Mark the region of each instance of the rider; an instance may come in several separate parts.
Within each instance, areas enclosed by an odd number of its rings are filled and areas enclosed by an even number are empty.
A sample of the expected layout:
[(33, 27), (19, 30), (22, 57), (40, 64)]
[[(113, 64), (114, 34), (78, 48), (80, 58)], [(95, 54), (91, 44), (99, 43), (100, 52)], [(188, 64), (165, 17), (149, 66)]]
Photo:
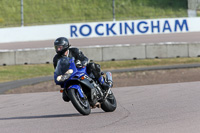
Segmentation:
[[(89, 63), (89, 61), (87, 57), (77, 48), (68, 48), (72, 45), (70, 45), (68, 39), (64, 37), (60, 37), (56, 39), (54, 43), (55, 50), (57, 54), (54, 56), (53, 61), (54, 69), (56, 68), (58, 60), (62, 57), (65, 56), (70, 57), (74, 57), (75, 59), (76, 64), (79, 64), (81, 66), (87, 66), (87, 72), (88, 74), (92, 73), (93, 74), (95, 78), (99, 83), (102, 87), (102, 89), (107, 90), (108, 90), (110, 86), (105, 82), (103, 77), (101, 73), (100, 65), (92, 62), (93, 63)], [(63, 92), (63, 97), (64, 101), (69, 101), (68, 97), (67, 99), (66, 97), (64, 93)]]

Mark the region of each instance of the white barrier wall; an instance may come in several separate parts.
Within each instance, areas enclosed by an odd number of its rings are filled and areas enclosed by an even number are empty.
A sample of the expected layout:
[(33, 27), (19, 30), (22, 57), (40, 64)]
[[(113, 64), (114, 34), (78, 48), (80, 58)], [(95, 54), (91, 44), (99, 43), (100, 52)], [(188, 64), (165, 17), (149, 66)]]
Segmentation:
[(102, 50), (103, 56), (102, 61), (115, 60), (119, 60), (136, 59), (145, 59), (146, 57), (145, 49), (145, 45), (120, 45), (118, 46), (114, 45), (116, 46), (111, 46), (103, 47)]
[(24, 49), (26, 50), (19, 50), (15, 51), (15, 63), (18, 64), (31, 64), (46, 63), (52, 63), (53, 58), (55, 54), (55, 50), (53, 49), (26, 49), (28, 50)]
[(103, 58), (102, 47), (88, 47), (90, 48), (84, 47), (86, 48), (80, 48), (80, 49), (84, 54), (85, 55), (91, 59), (89, 60), (102, 61)]
[[(159, 44), (152, 44), (146, 45), (146, 50), (147, 58), (168, 58), (185, 57), (190, 57), (189, 55), (189, 46), (192, 47), (192, 45), (190, 46), (189, 44), (183, 43), (161, 43)], [(191, 53), (192, 51), (192, 50), (190, 51)], [(192, 54), (194, 55), (196, 54)], [(196, 56), (192, 56), (194, 57)]]
[(146, 57), (149, 58), (166, 58), (167, 56), (167, 45), (159, 44), (153, 44), (151, 45), (152, 44), (146, 46)]
[(16, 64), (15, 55), (15, 51), (0, 51), (0, 58), (1, 56), (0, 61), (1, 64), (0, 65), (15, 65)]
[(189, 57), (200, 57), (200, 44), (198, 43), (194, 43), (192, 44), (188, 44), (189, 47), (188, 48)]
[(187, 44), (170, 44), (172, 45), (167, 45), (167, 57), (169, 58), (173, 58), (176, 57), (174, 58), (179, 57), (189, 57), (188, 46)]
[(195, 17), (193, 18), (177, 18), (155, 19), (136, 20), (122, 21), (117, 21), (101, 22), (85, 23), (59, 24), (55, 25), (35, 26), (20, 27), (10, 28), (0, 28), (0, 43), (11, 42), (36, 41), (41, 40), (53, 40), (61, 36), (69, 38), (69, 39), (74, 38), (80, 38), (103, 37), (116, 36), (133, 35), (156, 34), (178, 33), (185, 32), (193, 32), (200, 31), (200, 19), (199, 17)]
[[(117, 45), (119, 46), (114, 45), (112, 46), (81, 48), (80, 49), (90, 60), (97, 61), (101, 61), (120, 60), (140, 59), (159, 58), (166, 58), (187, 57), (200, 57), (200, 44), (196, 43), (190, 44), (178, 43), (180, 44), (173, 43), (175, 44), (152, 44), (130, 45)], [(43, 49), (28, 49), (20, 50), (12, 51), (14, 50), (8, 51), (0, 51), (0, 65), (8, 65), (27, 64), (37, 64), (52, 63), (54, 55), (56, 54), (54, 48), (50, 48), (46, 49), (45, 48)]]

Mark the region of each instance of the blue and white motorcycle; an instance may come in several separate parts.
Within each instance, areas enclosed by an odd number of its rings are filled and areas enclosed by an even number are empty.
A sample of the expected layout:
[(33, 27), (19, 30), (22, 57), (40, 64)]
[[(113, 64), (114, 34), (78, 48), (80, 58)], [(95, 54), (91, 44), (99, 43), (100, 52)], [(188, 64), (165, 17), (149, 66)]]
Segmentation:
[[(116, 109), (117, 105), (117, 103), (113, 93), (110, 88), (106, 91), (102, 89), (98, 82), (93, 79), (95, 78), (91, 78), (92, 76), (87, 74), (86, 70), (87, 68), (86, 67), (82, 67), (80, 68), (76, 67), (75, 59), (72, 57), (73, 58), (67, 57), (62, 57), (58, 62), (56, 69), (54, 73), (54, 80), (57, 85), (61, 85), (63, 89), (62, 92), (66, 94), (69, 98), (73, 105), (77, 110), (77, 111), (83, 115), (89, 115), (91, 112), (91, 108), (95, 108), (97, 107), (101, 108), (106, 112), (112, 112)], [(111, 83), (112, 83), (112, 75), (109, 71), (108, 73), (107, 71), (105, 81)]]

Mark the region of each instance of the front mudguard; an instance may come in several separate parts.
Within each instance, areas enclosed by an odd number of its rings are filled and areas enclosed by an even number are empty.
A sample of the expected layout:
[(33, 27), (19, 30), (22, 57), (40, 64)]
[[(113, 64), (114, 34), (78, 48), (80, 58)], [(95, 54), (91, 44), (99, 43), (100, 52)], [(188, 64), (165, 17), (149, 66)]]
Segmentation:
[(77, 85), (72, 85), (68, 87), (67, 90), (72, 89), (76, 89), (78, 92), (81, 98), (84, 98), (84, 94), (82, 90), (81, 86)]

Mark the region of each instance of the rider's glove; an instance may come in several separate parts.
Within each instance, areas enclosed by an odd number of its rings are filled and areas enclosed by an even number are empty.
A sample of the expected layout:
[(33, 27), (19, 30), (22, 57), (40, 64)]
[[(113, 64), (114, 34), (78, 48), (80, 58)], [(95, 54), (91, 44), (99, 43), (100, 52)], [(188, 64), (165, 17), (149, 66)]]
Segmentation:
[(82, 61), (82, 66), (87, 66), (87, 61)]

